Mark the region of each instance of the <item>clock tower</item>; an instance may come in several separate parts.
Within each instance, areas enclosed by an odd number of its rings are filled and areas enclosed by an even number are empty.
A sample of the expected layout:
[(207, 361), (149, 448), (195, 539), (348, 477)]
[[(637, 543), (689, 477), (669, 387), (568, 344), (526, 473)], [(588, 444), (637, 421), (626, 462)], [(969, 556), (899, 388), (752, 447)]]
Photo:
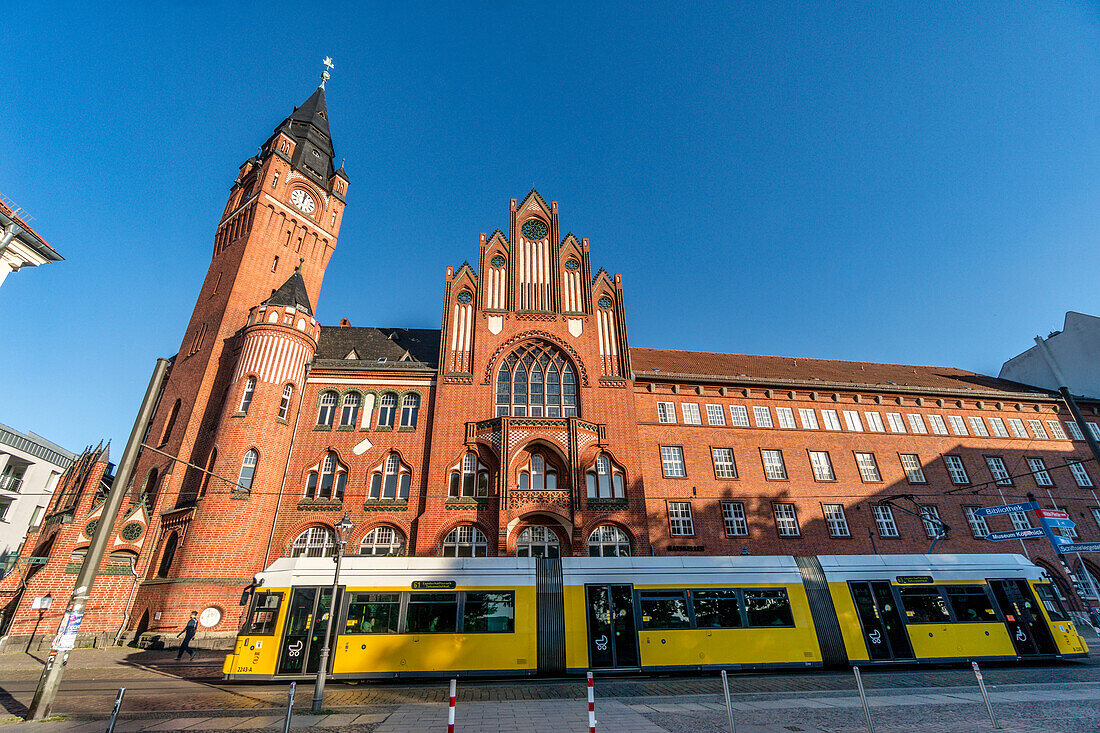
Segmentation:
[[(241, 496), (229, 482), (238, 479), (250, 437), (237, 430), (240, 410), (226, 408), (231, 401), (241, 402), (236, 371), (249, 343), (248, 328), (258, 309), (274, 316), (273, 301), (280, 303), (280, 316), (299, 332), (296, 338), (308, 347), (319, 329), (313, 316), (325, 270), (334, 250), (342, 220), (348, 181), (342, 166), (336, 169), (323, 83), (276, 128), (257, 153), (242, 163), (215, 233), (208, 271), (144, 443), (157, 451), (144, 450), (139, 459), (130, 493), (131, 503), (145, 506), (156, 546), (137, 569), (144, 579), (135, 606), (161, 608), (164, 624), (181, 624), (190, 610), (186, 599), (199, 590), (213, 600), (225, 587), (198, 588), (225, 560), (229, 524), (237, 524), (232, 512), (211, 497)], [(294, 415), (301, 393), (299, 373), (278, 384), (257, 381), (247, 399), (260, 404), (273, 401), (277, 410), (287, 385), (295, 385), (285, 410)], [(275, 458), (265, 450), (253, 472), (257, 482), (274, 470)], [(257, 516), (269, 508), (239, 501), (237, 508)], [(242, 577), (261, 569), (241, 560)], [(278, 423), (274, 429), (285, 429), (288, 444), (290, 427)], [(220, 478), (213, 478), (196, 469), (199, 465)]]

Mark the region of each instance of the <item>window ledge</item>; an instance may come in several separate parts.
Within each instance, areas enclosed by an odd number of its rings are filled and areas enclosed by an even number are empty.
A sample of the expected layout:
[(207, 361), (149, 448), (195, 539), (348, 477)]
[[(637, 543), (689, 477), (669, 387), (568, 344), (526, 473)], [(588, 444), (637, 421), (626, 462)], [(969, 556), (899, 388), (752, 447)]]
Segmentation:
[(230, 492), (230, 498), (234, 500), (245, 500), (249, 499), (251, 495), (250, 492), (238, 490), (235, 490)]
[(356, 429), (354, 425), (341, 425), (336, 428), (337, 431), (353, 431)]
[(392, 432), (394, 427), (390, 426), (380, 426), (375, 429), (376, 432)]
[(409, 504), (407, 500), (369, 500), (363, 504), (363, 510), (374, 511), (402, 511), (407, 509)]
[(333, 426), (328, 425), (317, 425), (312, 428), (316, 431), (331, 431)]
[(233, 418), (247, 417), (247, 413), (245, 412), (239, 411), (229, 416)]
[(447, 498), (445, 509), (453, 509), (476, 508), (483, 507), (488, 505), (488, 498), (483, 497), (481, 498)]
[(415, 432), (416, 428), (415, 426), (403, 426), (398, 429), (398, 432)]
[(298, 510), (307, 511), (336, 511), (342, 508), (343, 504), (341, 500), (323, 499), (303, 499), (298, 502), (297, 506)]
[(276, 422), (283, 425), (287, 425), (289, 424), (287, 420), (280, 418), (276, 418)]

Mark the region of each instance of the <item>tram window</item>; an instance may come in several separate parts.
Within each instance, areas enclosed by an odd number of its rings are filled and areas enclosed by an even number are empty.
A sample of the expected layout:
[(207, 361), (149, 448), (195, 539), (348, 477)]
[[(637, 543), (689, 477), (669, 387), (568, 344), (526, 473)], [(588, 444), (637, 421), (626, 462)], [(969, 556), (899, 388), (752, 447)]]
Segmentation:
[(737, 628), (742, 626), (742, 622), (736, 590), (700, 590), (691, 592), (694, 613), (697, 628)]
[(458, 609), (457, 593), (410, 593), (407, 611), (405, 633), (455, 633), (457, 629)]
[(514, 594), (510, 592), (466, 592), (463, 619), (463, 633), (512, 633), (514, 629)]
[(353, 593), (350, 599), (345, 634), (397, 633), (400, 604), (400, 593)]
[(647, 629), (683, 629), (690, 628), (690, 620), (684, 591), (639, 591), (642, 616), (642, 628)]
[(983, 586), (975, 585), (965, 585), (963, 586), (945, 586), (946, 593), (957, 621), (962, 623), (983, 622), (998, 622), (999, 620), (990, 600)]
[(1050, 583), (1038, 583), (1034, 586), (1042, 604), (1046, 610), (1051, 621), (1056, 622), (1068, 621), (1069, 619), (1062, 604)]
[(278, 611), (283, 594), (279, 592), (257, 592), (251, 616), (243, 634), (264, 636), (274, 634), (278, 615)]
[(794, 621), (786, 589), (774, 590), (744, 590), (744, 600), (747, 612), (748, 623), (749, 627), (765, 627), (794, 626)]
[(949, 623), (951, 619), (945, 601), (938, 588), (933, 586), (898, 588), (899, 593), (905, 610), (908, 623)]

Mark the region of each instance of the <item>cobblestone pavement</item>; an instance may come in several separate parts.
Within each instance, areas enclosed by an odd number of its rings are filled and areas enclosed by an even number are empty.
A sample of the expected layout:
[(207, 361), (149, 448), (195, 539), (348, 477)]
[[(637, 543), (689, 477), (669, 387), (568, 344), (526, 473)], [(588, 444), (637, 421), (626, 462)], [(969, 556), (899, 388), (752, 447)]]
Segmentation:
[[(854, 694), (827, 693), (794, 697), (756, 694), (734, 695), (734, 715), (738, 733), (784, 733), (801, 730), (810, 733), (853, 733), (866, 730), (860, 699)], [(1096, 706), (1100, 698), (1100, 689), (1089, 683), (1053, 689), (1052, 685), (1015, 686), (1013, 690), (994, 690), (990, 698), (1002, 730), (1012, 733), (1094, 733), (1100, 729)], [(868, 699), (876, 729), (882, 733), (906, 731), (936, 731), (940, 733), (965, 733), (993, 729), (979, 694), (971, 688), (942, 688), (932, 692), (921, 689), (871, 693)], [(604, 699), (597, 700), (598, 730), (604, 733), (725, 733), (729, 730), (724, 703), (708, 695), (688, 698)], [(457, 730), (479, 732), (583, 730), (587, 727), (586, 705), (580, 700), (511, 701), (458, 704), (456, 718)], [(444, 705), (412, 704), (361, 712), (295, 716), (292, 728), (357, 733), (420, 733), (445, 729), (447, 709)], [(130, 719), (118, 723), (118, 733), (186, 730), (195, 733), (207, 731), (280, 729), (284, 721), (281, 715), (215, 717), (196, 715), (187, 717)], [(0, 724), (0, 732), (47, 733), (89, 733), (105, 729), (103, 720)]]
[[(228, 684), (220, 681), (220, 653), (192, 663), (175, 663), (172, 652), (136, 652), (132, 650), (79, 650), (71, 657), (55, 710), (75, 720), (37, 724), (6, 722), (0, 710), (0, 731), (59, 733), (102, 731), (118, 685), (127, 687), (119, 733), (151, 730), (260, 730), (282, 726), (287, 684)], [(845, 733), (865, 729), (851, 671), (843, 670), (770, 673), (730, 673), (730, 684), (739, 733), (786, 733), (790, 731)], [(1100, 659), (1083, 662), (982, 668), (1004, 730), (1062, 733), (1100, 733)], [(969, 667), (877, 668), (863, 670), (878, 733), (918, 730), (957, 733), (991, 729)], [(644, 733), (729, 730), (718, 676), (709, 674), (656, 677), (596, 677), (598, 731)], [(587, 728), (584, 678), (523, 680), (460, 679), (458, 687), (458, 729), (491, 733), (518, 730), (582, 730)], [(297, 715), (294, 728), (372, 733), (423, 733), (446, 728), (446, 681), (330, 682), (324, 701), (328, 716)], [(0, 654), (0, 703), (9, 715), (23, 715), (39, 676), (41, 661), (29, 655)], [(313, 686), (300, 682), (295, 708), (308, 709)]]

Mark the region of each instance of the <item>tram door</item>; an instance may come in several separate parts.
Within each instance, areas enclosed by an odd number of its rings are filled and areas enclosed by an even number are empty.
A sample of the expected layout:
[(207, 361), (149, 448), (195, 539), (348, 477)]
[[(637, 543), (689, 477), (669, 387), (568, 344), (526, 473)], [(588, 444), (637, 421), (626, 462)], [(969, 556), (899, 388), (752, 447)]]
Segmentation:
[[(331, 587), (293, 588), (283, 635), (278, 674), (312, 674), (318, 671), (320, 653), (324, 643), (330, 617)], [(337, 610), (343, 595), (343, 588), (337, 596)], [(330, 655), (330, 668), (335, 655)]]
[(585, 589), (588, 613), (588, 633), (590, 665), (594, 668), (636, 668), (640, 666), (638, 643), (633, 600), (633, 585), (587, 585)]
[(903, 620), (895, 597), (889, 581), (851, 581), (849, 584), (853, 599), (860, 621), (871, 660), (913, 659), (914, 656)]
[(1008, 631), (1019, 656), (1056, 654), (1056, 650), (1053, 639), (1026, 581), (1019, 579), (1009, 580), (989, 580), (988, 582), (1004, 617)]

